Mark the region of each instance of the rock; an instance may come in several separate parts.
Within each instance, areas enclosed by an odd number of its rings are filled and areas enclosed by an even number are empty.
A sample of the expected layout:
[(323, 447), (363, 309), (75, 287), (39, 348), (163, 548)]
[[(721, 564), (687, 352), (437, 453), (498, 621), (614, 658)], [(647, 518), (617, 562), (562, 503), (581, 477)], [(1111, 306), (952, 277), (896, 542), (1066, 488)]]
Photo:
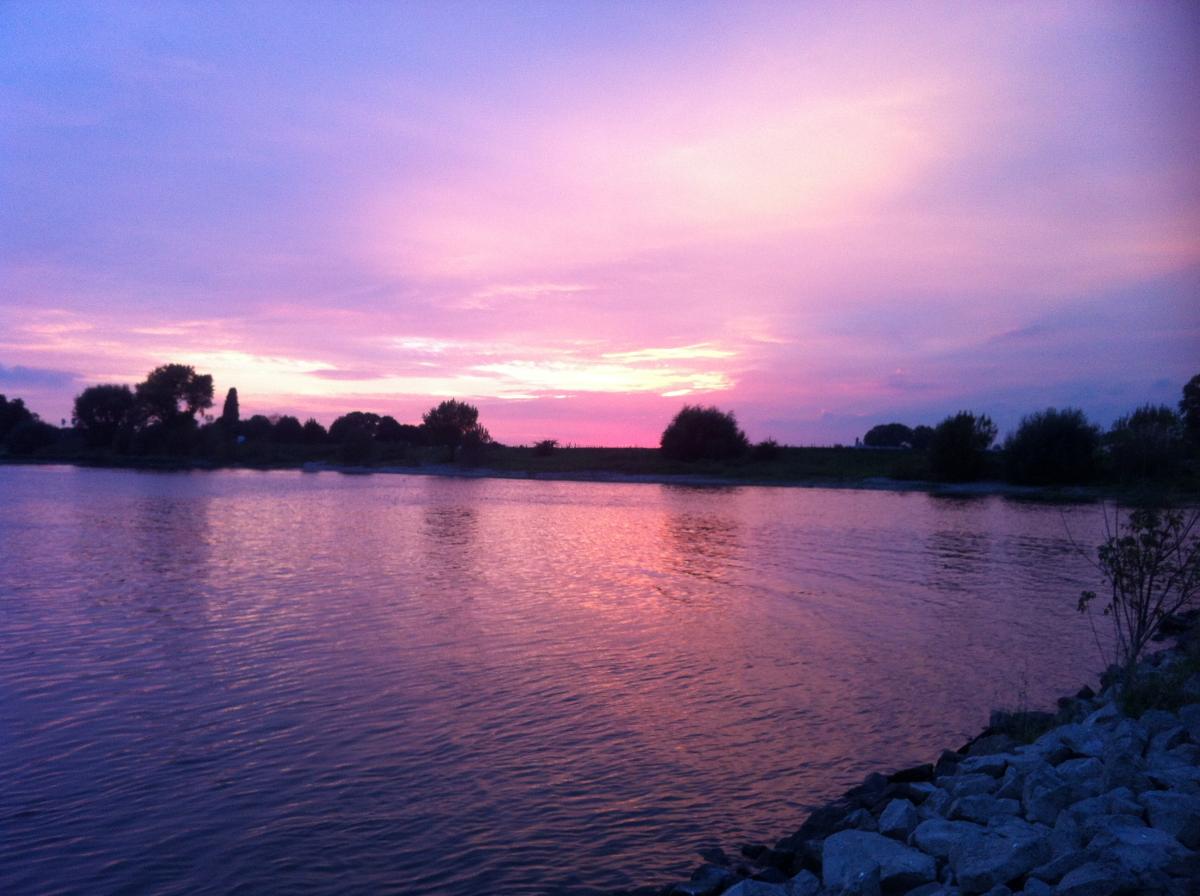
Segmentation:
[(903, 799), (897, 799), (890, 802), (879, 817), (878, 830), (883, 835), (905, 841), (919, 823), (920, 819), (916, 808), (910, 801)]
[(1142, 829), (1147, 827), (1139, 816), (1120, 814), (1105, 814), (1103, 815), (1085, 816), (1079, 824), (1085, 842), (1089, 842), (1099, 835), (1129, 828)]
[(932, 781), (934, 776), (934, 767), (930, 762), (893, 772), (889, 777), (890, 783), (905, 783), (928, 782)]
[(821, 882), (814, 874), (808, 871), (801, 871), (788, 882), (787, 889), (788, 896), (816, 896), (821, 889)]
[(991, 828), (981, 834), (966, 837), (952, 848), (949, 860), (961, 889), (966, 894), (985, 893), (994, 886), (1014, 880), (1050, 860), (1052, 853), (1044, 827), (1040, 830), (1017, 819), (1006, 819), (1001, 827)]
[(753, 880), (742, 880), (725, 891), (725, 896), (790, 896), (783, 883), (770, 883)]
[(1048, 736), (1056, 736), (1059, 743), (1065, 746), (1074, 753), (1087, 757), (1098, 757), (1102, 755), (1105, 744), (1105, 740), (1098, 731), (1081, 723), (1062, 726), (1054, 731), (1050, 732)]
[(1057, 774), (1066, 782), (1075, 786), (1077, 793), (1095, 790), (1097, 795), (1104, 791), (1102, 783), (1105, 767), (1099, 759), (1092, 757), (1064, 761), (1056, 767)]
[(750, 843), (741, 845), (740, 850), (741, 855), (753, 861), (757, 861), (761, 855), (768, 851), (769, 847), (764, 844), (756, 843)]
[[(961, 754), (955, 751), (947, 750), (943, 750), (935, 764), (935, 776), (940, 778), (954, 773), (958, 765), (965, 757)], [(1194, 737), (1193, 740), (1200, 740)]]
[(1020, 800), (1022, 795), (1022, 788), (1024, 776), (1018, 766), (1009, 765), (1006, 769), (995, 792), (995, 796), (1002, 799), (1011, 799)]
[(941, 819), (930, 819), (919, 824), (911, 836), (910, 842), (924, 852), (943, 860), (948, 858), (955, 846), (967, 838), (984, 834), (984, 828), (974, 823)]
[(877, 823), (876, 819), (870, 812), (865, 809), (858, 809), (846, 816), (845, 823), (845, 829), (851, 829), (869, 831), (873, 831), (877, 830)]
[(960, 819), (985, 825), (994, 818), (1004, 815), (1011, 816), (1018, 815), (1022, 806), (1016, 799), (999, 799), (987, 794), (979, 794), (955, 800), (949, 808), (948, 816), (952, 819)]
[(1025, 815), (1028, 820), (1047, 824), (1053, 824), (1062, 810), (1076, 801), (1074, 789), (1053, 770), (1042, 767), (1034, 770), (1026, 778), (1022, 792), (1022, 801), (1025, 811)]
[(903, 896), (957, 896), (958, 892), (957, 889), (949, 888), (939, 882), (932, 882), (907, 891)]
[(967, 746), (967, 755), (971, 757), (1010, 752), (1019, 743), (1006, 733), (991, 733), (977, 738)]
[(1157, 734), (1177, 727), (1181, 727), (1179, 717), (1175, 714), (1164, 710), (1152, 709), (1145, 712), (1138, 721), (1145, 730), (1151, 739)]
[(922, 803), (918, 811), (921, 819), (939, 818), (944, 817), (950, 806), (952, 799), (946, 791), (938, 789)]
[(1136, 879), (1120, 866), (1109, 862), (1090, 862), (1076, 868), (1065, 876), (1054, 890), (1055, 896), (1117, 896), (1130, 890), (1136, 883)]
[(1181, 724), (1187, 731), (1191, 740), (1195, 743), (1200, 743), (1200, 704), (1192, 704), (1194, 705), (1185, 706), (1180, 709), (1178, 715)]
[(969, 757), (960, 764), (958, 770), (958, 774), (972, 774), (983, 773), (998, 778), (1003, 774), (1008, 764), (1008, 754), (997, 753), (988, 755)]
[(1090, 861), (1091, 854), (1083, 850), (1073, 850), (1054, 857), (1048, 862), (1033, 869), (1030, 873), (1030, 877), (1052, 884), (1059, 881), (1072, 870)]
[(1151, 826), (1168, 834), (1190, 849), (1197, 849), (1200, 845), (1200, 796), (1166, 791), (1146, 791), (1139, 796), (1139, 801), (1146, 809)]
[(834, 834), (825, 840), (823, 852), (823, 882), (825, 887), (848, 889), (869, 878), (872, 868), (878, 869), (879, 885), (889, 891), (900, 891), (936, 880), (936, 862), (930, 856), (876, 833), (849, 830)]
[(1052, 889), (1049, 884), (1035, 878), (1030, 878), (1026, 882), (1022, 892), (1023, 896), (1052, 896)]
[(1089, 685), (1084, 685), (1074, 695), (1076, 700), (1085, 701), (1095, 699), (1096, 693)]
[(1089, 843), (1088, 848), (1091, 852), (1099, 854), (1135, 874), (1165, 865), (1188, 854), (1186, 849), (1170, 834), (1155, 828), (1111, 821), (1097, 826), (1098, 830)]
[(981, 773), (974, 774), (958, 774), (939, 780), (939, 784), (955, 798), (960, 798), (980, 794), (989, 794), (998, 788), (998, 781), (990, 775)]
[(1121, 716), (1120, 712), (1115, 703), (1107, 702), (1101, 706), (1084, 719), (1081, 724), (1084, 728), (1103, 727), (1108, 727), (1114, 725)]
[(1013, 892), (1009, 887), (1002, 885), (997, 885), (988, 891), (984, 896), (1013, 896)]
[(726, 868), (722, 868), (714, 865), (707, 864), (699, 867), (693, 874), (690, 880), (682, 884), (678, 884), (670, 891), (673, 896), (713, 896), (723, 891), (735, 878), (733, 872)]
[(897, 798), (907, 799), (917, 805), (921, 804), (939, 788), (931, 782), (916, 782), (912, 783), (905, 783), (897, 786), (896, 794)]
[(726, 867), (732, 864), (730, 859), (721, 847), (710, 847), (699, 850), (698, 853), (705, 861), (711, 864)]

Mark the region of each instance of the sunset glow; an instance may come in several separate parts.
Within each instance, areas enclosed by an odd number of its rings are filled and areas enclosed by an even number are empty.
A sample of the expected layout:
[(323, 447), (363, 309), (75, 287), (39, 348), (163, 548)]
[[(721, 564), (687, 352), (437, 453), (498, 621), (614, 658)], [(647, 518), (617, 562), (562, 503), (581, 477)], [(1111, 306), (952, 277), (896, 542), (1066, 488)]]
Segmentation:
[(990, 413), (1004, 429), (1038, 406), (1077, 404), (1104, 425), (1142, 401), (1174, 402), (1200, 356), (1200, 118), (1192, 101), (1200, 78), (1200, 15), (1193, 4), (547, 4), (253, 5), (224, 7), (10, 4), (0, 11), (0, 388), (56, 422), (86, 384), (139, 381), (154, 365), (174, 360), (213, 374), (218, 392), (237, 386), (245, 413), (288, 413), (325, 420), (355, 408), (413, 421), (435, 400), (454, 396), (477, 404), (494, 437), (512, 444), (550, 437), (583, 443), (651, 444), (684, 401), (734, 408), (750, 436), (800, 443), (849, 442), (880, 421), (931, 422), (964, 406)]

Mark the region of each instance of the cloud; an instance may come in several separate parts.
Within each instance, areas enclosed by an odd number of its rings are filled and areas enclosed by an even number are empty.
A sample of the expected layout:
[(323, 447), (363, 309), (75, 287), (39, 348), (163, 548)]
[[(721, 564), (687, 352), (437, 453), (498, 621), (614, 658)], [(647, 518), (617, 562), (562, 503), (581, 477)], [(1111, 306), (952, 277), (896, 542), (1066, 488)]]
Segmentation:
[(10, 387), (47, 389), (68, 388), (74, 385), (79, 378), (76, 373), (64, 370), (38, 368), (19, 365), (11, 366), (0, 364), (0, 384)]

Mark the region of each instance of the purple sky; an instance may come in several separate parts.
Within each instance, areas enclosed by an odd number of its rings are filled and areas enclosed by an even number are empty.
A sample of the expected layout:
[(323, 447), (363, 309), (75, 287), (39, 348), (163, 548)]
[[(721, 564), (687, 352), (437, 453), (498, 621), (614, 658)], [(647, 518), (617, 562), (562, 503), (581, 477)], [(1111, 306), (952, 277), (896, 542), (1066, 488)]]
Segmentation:
[(137, 381), (160, 362), (187, 362), (240, 392), (243, 414), (288, 412), (325, 420), (351, 408), (389, 413), (406, 422), (446, 396), (473, 401), (495, 437), (512, 444), (546, 437), (584, 444), (651, 444), (685, 401), (735, 409), (749, 436), (803, 444), (850, 441), (878, 421), (933, 422), (962, 407), (990, 413), (1007, 430), (1024, 412), (1076, 404), (1102, 424), (1146, 401), (1173, 403), (1200, 365), (1200, 14), (1196, 3), (768, 4), (738, 3), (104, 4), (16, 2), (0, 5), (0, 388), (56, 422), (86, 384)]

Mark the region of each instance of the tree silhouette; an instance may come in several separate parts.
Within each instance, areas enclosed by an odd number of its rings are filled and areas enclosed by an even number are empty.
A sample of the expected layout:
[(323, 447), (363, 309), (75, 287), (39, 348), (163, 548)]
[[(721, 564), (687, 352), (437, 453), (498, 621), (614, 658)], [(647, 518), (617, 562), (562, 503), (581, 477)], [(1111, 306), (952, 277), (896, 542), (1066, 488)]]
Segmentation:
[(907, 426), (901, 423), (890, 423), (873, 426), (864, 436), (863, 443), (869, 447), (878, 447), (897, 448), (906, 443), (912, 445), (913, 431)]
[(106, 447), (112, 445), (120, 428), (129, 422), (135, 405), (134, 395), (127, 385), (103, 384), (86, 388), (75, 398), (72, 423), (83, 435), (87, 444), (92, 447)]
[(224, 402), (220, 420), (221, 425), (231, 434), (236, 432), (240, 419), (239, 402), (237, 389), (231, 387), (227, 392)]
[(1179, 404), (1179, 409), (1183, 419), (1185, 430), (1189, 439), (1194, 446), (1200, 447), (1200, 373), (1191, 378), (1183, 388), (1183, 395)]
[(136, 388), (136, 397), (139, 410), (145, 422), (168, 424), (176, 422), (183, 418), (193, 421), (196, 413), (213, 406), (213, 384), (211, 375), (198, 375), (191, 365), (169, 364), (156, 368)]
[(997, 432), (996, 426), (987, 415), (976, 415), (970, 412), (962, 411), (945, 419), (934, 429), (929, 448), (930, 466), (935, 476), (950, 481), (969, 481), (981, 478), (985, 465), (985, 453), (995, 439)]
[(479, 425), (477, 408), (469, 404), (452, 399), (444, 401), (424, 414), (422, 426), (431, 445), (443, 446), (453, 449), (458, 447), (469, 434), (484, 445), (492, 441), (486, 429)]
[(684, 407), (673, 419), (661, 436), (660, 445), (663, 455), (669, 458), (687, 461), (703, 459), (725, 459), (743, 455), (748, 448), (748, 439), (738, 426), (733, 412), (723, 412), (715, 407), (702, 407), (697, 405)]
[(1016, 482), (1030, 484), (1072, 484), (1090, 481), (1096, 475), (1100, 440), (1099, 430), (1089, 422), (1081, 410), (1073, 408), (1058, 409), (1049, 408), (1023, 417), (1016, 432), (1007, 439), (1004, 446), (1006, 466), (1009, 478)]
[(19, 398), (8, 400), (4, 395), (0, 394), (0, 441), (4, 440), (11, 430), (19, 424), (35, 420), (37, 416), (26, 408), (23, 400)]

